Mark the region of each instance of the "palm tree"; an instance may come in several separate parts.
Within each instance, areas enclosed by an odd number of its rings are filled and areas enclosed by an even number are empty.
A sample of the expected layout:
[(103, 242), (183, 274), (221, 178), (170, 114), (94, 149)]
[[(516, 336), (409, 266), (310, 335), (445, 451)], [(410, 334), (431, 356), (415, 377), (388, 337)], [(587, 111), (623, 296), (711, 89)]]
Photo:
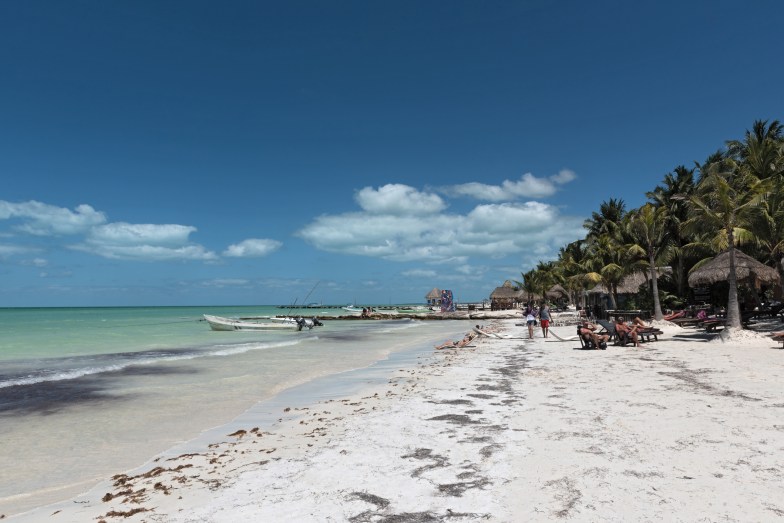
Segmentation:
[[(686, 297), (688, 284), (687, 280), (688, 274), (686, 269), (688, 254), (685, 248), (689, 241), (682, 231), (681, 224), (687, 220), (689, 210), (687, 202), (683, 200), (694, 192), (694, 168), (689, 169), (682, 165), (675, 168), (672, 173), (668, 173), (663, 180), (663, 184), (658, 186), (646, 195), (656, 206), (666, 209), (666, 224), (668, 235), (671, 239), (672, 257), (675, 262), (673, 272), (676, 284), (676, 292), (681, 299)], [(672, 197), (677, 195), (681, 195), (680, 199)]]
[(623, 221), (627, 213), (625, 203), (622, 199), (610, 199), (600, 205), (599, 213), (593, 212), (592, 217), (584, 222), (584, 226), (588, 231), (586, 238), (588, 249), (588, 259), (585, 266), (590, 271), (585, 275), (588, 281), (595, 284), (601, 282), (608, 291), (612, 308), (617, 310), (618, 298), (617, 288), (624, 277), (632, 272), (627, 262), (629, 261), (623, 239)]
[(614, 199), (612, 198), (607, 201), (601, 203), (599, 212), (593, 212), (592, 217), (584, 222), (584, 226), (588, 231), (588, 238), (596, 237), (605, 234), (616, 235), (619, 231), (621, 222), (626, 212), (625, 204), (622, 199)]
[(592, 283), (602, 283), (607, 290), (609, 295), (612, 309), (618, 309), (618, 287), (625, 276), (632, 273), (634, 269), (627, 251), (611, 234), (604, 234), (594, 238), (589, 247), (589, 258), (585, 265), (592, 270), (586, 274), (586, 278)]
[(688, 198), (691, 205), (691, 217), (683, 224), (684, 232), (694, 232), (700, 229), (707, 229), (716, 232), (716, 244), (729, 249), (730, 269), (728, 280), (729, 288), (727, 311), (727, 319), (730, 330), (742, 328), (737, 291), (737, 275), (735, 269), (735, 247), (736, 241), (749, 238), (750, 234), (746, 228), (756, 214), (770, 184), (759, 179), (741, 164), (729, 157), (722, 161), (710, 163), (703, 171), (696, 193)]
[[(585, 276), (591, 271), (585, 267), (588, 259), (588, 251), (586, 242), (583, 240), (578, 240), (569, 244), (565, 247), (560, 248), (557, 266), (564, 286), (571, 295), (574, 303), (585, 307), (585, 291), (591, 281)], [(582, 299), (578, 300), (578, 292)]]
[(668, 248), (672, 243), (667, 226), (667, 207), (657, 207), (649, 203), (629, 213), (629, 218), (626, 223), (627, 231), (633, 242), (630, 246), (630, 254), (644, 258), (648, 264), (649, 276), (652, 286), (652, 292), (654, 304), (654, 318), (661, 321), (663, 317), (658, 289), (658, 281), (657, 266), (666, 262), (673, 253)]
[(536, 293), (538, 287), (538, 283), (535, 275), (536, 269), (532, 269), (527, 272), (521, 274), (522, 280), (514, 282), (518, 288), (524, 291), (527, 295), (526, 301), (529, 302), (533, 300), (533, 297)]
[(781, 290), (784, 296), (784, 238), (784, 177), (779, 176), (773, 180), (771, 189), (766, 195), (759, 213), (754, 216), (750, 227), (760, 253), (760, 258), (764, 263), (774, 266), (779, 274)]
[(780, 275), (782, 288), (784, 292), (784, 269), (781, 257), (784, 252), (784, 215), (782, 190), (784, 190), (784, 128), (776, 119), (768, 125), (768, 121), (756, 120), (751, 131), (747, 130), (742, 141), (734, 140), (727, 142), (728, 153), (743, 165), (745, 169), (761, 180), (770, 179), (772, 183), (769, 193), (764, 200), (759, 213), (750, 225), (751, 232), (765, 262), (775, 266)]
[(776, 119), (768, 125), (767, 121), (758, 120), (754, 122), (752, 131), (746, 130), (744, 141), (732, 140), (727, 142), (728, 155), (740, 162), (756, 176), (761, 179), (766, 179), (782, 174), (784, 167), (782, 163), (782, 140), (784, 136), (784, 128)]

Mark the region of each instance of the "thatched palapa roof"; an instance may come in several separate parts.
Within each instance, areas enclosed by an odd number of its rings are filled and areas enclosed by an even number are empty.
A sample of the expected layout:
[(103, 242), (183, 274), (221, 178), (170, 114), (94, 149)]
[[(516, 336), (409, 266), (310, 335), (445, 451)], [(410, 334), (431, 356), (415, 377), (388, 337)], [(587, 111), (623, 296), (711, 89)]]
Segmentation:
[(519, 296), (519, 292), (515, 290), (511, 282), (507, 279), (502, 286), (498, 287), (491, 293), (490, 298), (495, 300), (504, 299), (515, 299)]
[(441, 290), (437, 288), (433, 288), (426, 296), (426, 300), (439, 299), (440, 299), (441, 295)]
[[(780, 283), (777, 271), (740, 251), (735, 248), (735, 269), (738, 281), (744, 281), (755, 285)], [(689, 274), (688, 281), (690, 287), (712, 284), (721, 281), (727, 281), (729, 274), (729, 249), (719, 254), (710, 261), (694, 270)]]
[(546, 292), (546, 297), (549, 299), (557, 299), (563, 297), (569, 298), (568, 292), (560, 285), (557, 284), (552, 287)]

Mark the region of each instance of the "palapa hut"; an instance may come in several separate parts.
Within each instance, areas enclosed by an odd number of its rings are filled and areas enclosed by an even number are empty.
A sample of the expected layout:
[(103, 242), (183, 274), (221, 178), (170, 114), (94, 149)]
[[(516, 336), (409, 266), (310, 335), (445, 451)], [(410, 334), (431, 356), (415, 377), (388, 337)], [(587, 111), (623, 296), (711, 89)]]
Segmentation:
[[(628, 298), (629, 297), (638, 293), (641, 285), (646, 284), (650, 284), (649, 274), (648, 270), (635, 272), (623, 278), (619, 284), (617, 289), (618, 301), (617, 305), (619, 309), (623, 309)], [(587, 291), (588, 299), (588, 305), (594, 306), (594, 315), (601, 315), (597, 308), (605, 310), (609, 308), (611, 302), (609, 298), (610, 290), (600, 283), (591, 289)], [(657, 278), (671, 274), (673, 270), (669, 267), (661, 267), (657, 269)]]
[[(750, 311), (760, 303), (758, 292), (762, 285), (777, 285), (780, 280), (777, 270), (762, 263), (734, 248), (735, 272), (738, 286), (736, 295), (731, 293), (727, 295), (728, 318), (731, 323), (735, 323), (733, 318), (739, 322), (736, 326), (740, 326), (740, 319), (736, 318), (733, 309), (738, 305), (740, 313), (746, 310)], [(691, 271), (688, 278), (689, 287), (704, 286), (727, 282), (730, 271), (730, 251), (726, 250), (717, 255), (713, 259)], [(714, 291), (718, 290), (714, 287)]]
[(519, 301), (520, 294), (518, 290), (515, 289), (511, 282), (507, 279), (502, 286), (496, 288), (490, 295), (491, 306), (491, 310), (504, 310), (517, 308)]
[(569, 293), (560, 285), (557, 284), (552, 287), (546, 292), (546, 297), (548, 300), (560, 303), (569, 301)]
[[(780, 283), (779, 275), (775, 269), (762, 263), (740, 251), (735, 248), (735, 270), (738, 282), (753, 286), (758, 289), (762, 285), (771, 285)], [(719, 254), (711, 260), (690, 273), (688, 279), (689, 286), (693, 287), (727, 281), (729, 274), (729, 250)]]
[(433, 288), (425, 297), (427, 304), (432, 306), (436, 306), (440, 305), (441, 295), (441, 290), (437, 288)]

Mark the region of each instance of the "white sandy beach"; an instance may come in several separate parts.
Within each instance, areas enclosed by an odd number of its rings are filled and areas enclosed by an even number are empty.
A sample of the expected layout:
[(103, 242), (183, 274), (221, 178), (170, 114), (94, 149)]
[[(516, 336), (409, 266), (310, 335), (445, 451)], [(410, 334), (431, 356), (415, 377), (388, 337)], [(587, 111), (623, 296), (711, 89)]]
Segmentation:
[[(480, 338), (471, 348), (438, 350), (414, 368), (401, 369), (389, 383), (366, 390), (359, 395), (281, 412), (281, 421), (269, 430), (260, 430), (251, 422), (241, 431), (218, 438), (205, 451), (161, 458), (132, 473), (118, 475), (79, 498), (8, 519), (23, 522), (401, 522), (460, 521), (520, 522), (564, 520), (575, 521), (784, 521), (784, 354), (780, 344), (754, 334), (732, 343), (709, 341), (697, 331), (670, 326), (659, 340), (636, 349), (611, 346), (605, 351), (581, 351), (579, 342), (544, 341), (538, 328), (536, 340)], [(505, 335), (524, 337), (525, 328), (507, 320), (499, 321)], [(561, 337), (573, 337), (575, 327), (554, 327)]]

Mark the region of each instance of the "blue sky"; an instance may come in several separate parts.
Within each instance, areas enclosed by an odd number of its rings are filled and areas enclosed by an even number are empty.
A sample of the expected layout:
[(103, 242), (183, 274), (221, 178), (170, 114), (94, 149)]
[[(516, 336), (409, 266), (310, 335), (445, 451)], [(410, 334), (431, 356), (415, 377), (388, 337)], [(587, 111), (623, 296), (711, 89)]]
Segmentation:
[(335, 303), (419, 303), (432, 287), (452, 289), (459, 301), (480, 301), (506, 279), (516, 279), (539, 260), (554, 259), (559, 247), (584, 235), (581, 224), (606, 198), (622, 198), (633, 208), (676, 166), (701, 161), (730, 139), (740, 138), (756, 119), (783, 119), (780, 29), (784, 6), (781, 2), (463, 1), (124, 2), (8, 0), (0, 4), (0, 306), (280, 304), (302, 299), (318, 283), (307, 301)]

